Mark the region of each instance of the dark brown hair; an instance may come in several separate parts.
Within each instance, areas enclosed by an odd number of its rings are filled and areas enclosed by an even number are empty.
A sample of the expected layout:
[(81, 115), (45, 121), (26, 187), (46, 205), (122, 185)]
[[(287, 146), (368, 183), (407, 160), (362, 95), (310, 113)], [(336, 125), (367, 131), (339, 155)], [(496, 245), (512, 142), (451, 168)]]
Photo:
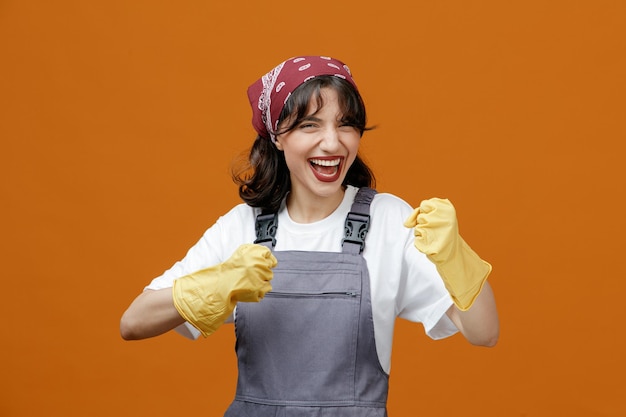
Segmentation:
[[(268, 138), (258, 135), (245, 160), (232, 166), (232, 178), (239, 187), (239, 193), (244, 202), (253, 207), (260, 207), (264, 213), (277, 212), (282, 201), (291, 188), (290, 175), (285, 160), (283, 152), (277, 149), (274, 143)], [(324, 105), (321, 93), (322, 88), (332, 88), (337, 92), (342, 113), (342, 122), (356, 127), (361, 135), (368, 130), (364, 103), (358, 91), (349, 83), (339, 77), (324, 75), (312, 79), (302, 84), (292, 92), (281, 113), (278, 125), (287, 119), (289, 123), (274, 134), (283, 134), (295, 128), (308, 115), (311, 98), (315, 98), (318, 110)], [(374, 174), (358, 154), (349, 169), (343, 182), (343, 186), (350, 185), (357, 187), (374, 187), (375, 181)]]

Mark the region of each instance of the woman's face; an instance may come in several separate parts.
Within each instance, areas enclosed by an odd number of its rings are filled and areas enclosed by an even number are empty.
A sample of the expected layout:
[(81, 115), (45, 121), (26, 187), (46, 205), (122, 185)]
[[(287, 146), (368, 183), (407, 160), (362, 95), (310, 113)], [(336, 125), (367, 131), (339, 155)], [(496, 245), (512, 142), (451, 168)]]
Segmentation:
[(311, 99), (307, 114), (299, 124), (293, 129), (276, 137), (276, 145), (278, 149), (284, 152), (286, 163), (290, 173), (292, 197), (303, 198), (310, 202), (312, 198), (343, 198), (343, 189), (342, 184), (348, 170), (354, 161), (358, 151), (361, 135), (358, 129), (344, 122), (336, 90), (329, 88), (321, 88), (321, 94), (323, 105), (319, 110), (315, 98)]

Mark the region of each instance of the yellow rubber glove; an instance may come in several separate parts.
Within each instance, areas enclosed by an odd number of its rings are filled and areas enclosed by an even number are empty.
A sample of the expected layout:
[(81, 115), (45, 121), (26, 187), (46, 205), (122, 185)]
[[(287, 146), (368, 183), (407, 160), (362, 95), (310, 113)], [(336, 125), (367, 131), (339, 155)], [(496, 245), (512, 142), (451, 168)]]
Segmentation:
[(405, 222), (403, 226), (413, 228), (415, 237), (414, 243), (416, 248), (425, 254), (435, 265), (444, 282), (446, 288), (450, 294), (455, 304), (460, 310), (465, 311), (469, 309), (480, 292), (492, 268), (490, 264), (482, 260), (459, 235), (455, 209), (448, 199), (433, 198), (422, 202)]
[(273, 276), (272, 268), (277, 265), (277, 260), (266, 246), (254, 244), (244, 244), (239, 247), (230, 258), (221, 264), (198, 271), (175, 280), (173, 286), (173, 299), (175, 307), (183, 318), (195, 327), (206, 337), (216, 331), (232, 313), (237, 302), (257, 302), (263, 298), (266, 293), (272, 289), (270, 282)]

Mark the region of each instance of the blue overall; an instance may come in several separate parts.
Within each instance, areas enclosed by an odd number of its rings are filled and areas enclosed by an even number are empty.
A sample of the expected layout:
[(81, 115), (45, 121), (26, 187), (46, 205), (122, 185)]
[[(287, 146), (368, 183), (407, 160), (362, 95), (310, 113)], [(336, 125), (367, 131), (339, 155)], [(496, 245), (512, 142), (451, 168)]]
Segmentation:
[[(346, 220), (346, 232), (341, 253), (293, 251), (274, 251), (278, 262), (272, 282), (272, 289), (260, 303), (238, 303), (235, 324), (237, 340), (238, 374), (236, 397), (226, 412), (224, 417), (387, 417), (388, 376), (380, 365), (375, 344), (368, 269), (362, 252), (369, 223), (369, 205), (375, 193), (371, 188), (361, 188)], [(271, 214), (257, 217), (257, 242), (273, 248), (278, 216)]]

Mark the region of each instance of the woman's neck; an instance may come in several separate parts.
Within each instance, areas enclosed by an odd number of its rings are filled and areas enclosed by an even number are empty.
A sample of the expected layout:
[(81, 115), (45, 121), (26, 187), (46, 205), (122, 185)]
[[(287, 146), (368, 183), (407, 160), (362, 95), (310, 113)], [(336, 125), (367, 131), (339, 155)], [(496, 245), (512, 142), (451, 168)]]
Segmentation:
[(339, 192), (327, 197), (322, 197), (310, 194), (302, 194), (292, 191), (288, 194), (286, 202), (288, 212), (290, 217), (294, 222), (303, 224), (316, 222), (322, 220), (332, 214), (342, 202), (344, 197), (345, 190), (343, 187)]

